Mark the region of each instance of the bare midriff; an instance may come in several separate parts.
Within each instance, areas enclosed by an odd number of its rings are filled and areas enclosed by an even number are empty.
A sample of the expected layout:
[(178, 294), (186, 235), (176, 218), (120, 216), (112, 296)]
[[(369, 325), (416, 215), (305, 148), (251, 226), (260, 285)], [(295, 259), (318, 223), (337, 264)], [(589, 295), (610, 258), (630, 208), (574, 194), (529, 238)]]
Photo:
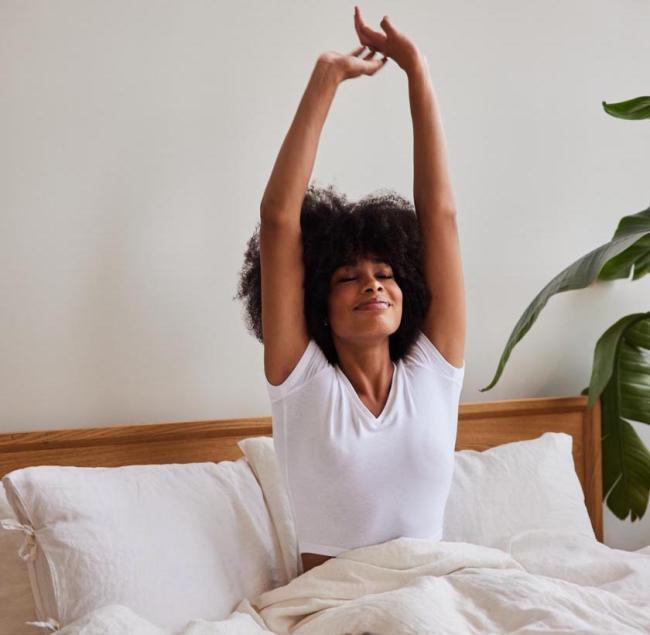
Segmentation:
[(328, 560), (335, 557), (326, 555), (309, 553), (302, 553), (301, 555), (303, 567), (303, 573), (314, 567), (322, 564)]

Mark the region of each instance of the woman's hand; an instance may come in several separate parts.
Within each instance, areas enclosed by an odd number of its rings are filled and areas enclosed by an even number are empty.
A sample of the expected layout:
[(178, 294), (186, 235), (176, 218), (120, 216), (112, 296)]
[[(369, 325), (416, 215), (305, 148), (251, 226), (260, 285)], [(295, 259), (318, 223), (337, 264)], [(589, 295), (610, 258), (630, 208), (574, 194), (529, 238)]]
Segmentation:
[(392, 58), (408, 74), (420, 60), (420, 54), (416, 46), (411, 39), (395, 28), (387, 15), (379, 23), (385, 34), (371, 29), (362, 19), (359, 8), (355, 5), (354, 21), (356, 30), (361, 44), (368, 46), (370, 50), (377, 51), (383, 55)]
[(371, 50), (365, 57), (360, 57), (366, 48), (366, 46), (361, 46), (353, 51), (349, 54), (342, 54), (332, 51), (328, 51), (320, 55), (319, 62), (336, 70), (339, 80), (342, 81), (362, 75), (374, 75), (378, 70), (384, 66), (388, 58), (385, 56), (381, 59), (373, 59), (376, 52)]

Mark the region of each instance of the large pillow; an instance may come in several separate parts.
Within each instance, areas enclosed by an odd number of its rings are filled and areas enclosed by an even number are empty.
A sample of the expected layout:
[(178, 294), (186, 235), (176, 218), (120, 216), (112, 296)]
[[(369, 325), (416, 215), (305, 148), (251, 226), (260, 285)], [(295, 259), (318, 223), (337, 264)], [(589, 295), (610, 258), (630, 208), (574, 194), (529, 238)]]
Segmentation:
[(261, 489), (246, 459), (232, 461), (158, 465), (135, 465), (113, 468), (53, 466), (37, 466), (15, 470), (2, 477), (9, 501), (18, 520), (25, 525), (25, 543), (38, 619), (56, 621), (62, 627), (91, 611), (109, 604), (122, 604), (161, 628), (180, 630), (191, 619), (219, 620), (227, 618), (242, 598), (252, 598), (265, 591), (287, 583), (281, 549)]
[(253, 470), (263, 492), (281, 546), (287, 579), (292, 580), (303, 572), (295, 526), (287, 490), (282, 478), (274, 447), (273, 437), (249, 437), (236, 443)]
[[(578, 532), (596, 539), (584, 501), (583, 491), (576, 473), (572, 452), (572, 437), (565, 433), (546, 432), (536, 439), (507, 443), (484, 451), (462, 450), (455, 452), (455, 467), (445, 512), (442, 540), (470, 543), (504, 549), (510, 536), (520, 531), (539, 528)], [(245, 457), (252, 465), (267, 499), (267, 504), (276, 524), (285, 552), (293, 553), (296, 548), (295, 530), (286, 488), (282, 480), (271, 437), (253, 437), (239, 443)]]
[(525, 530), (543, 529), (575, 532), (596, 539), (584, 499), (584, 493), (576, 472), (572, 451), (573, 436), (565, 433), (547, 432), (535, 439), (506, 443), (483, 451), (461, 450), (456, 452), (454, 473), (445, 512), (442, 540), (466, 542), (507, 550), (511, 536)]
[[(25, 623), (37, 620), (36, 610), (30, 584), (26, 563), (19, 555), (19, 551), (23, 543), (22, 531), (0, 531), (0, 635), (34, 635), (35, 631), (34, 627)], [(0, 483), (0, 518), (7, 529), (13, 527), (18, 528), (19, 523), (7, 500), (4, 486)]]

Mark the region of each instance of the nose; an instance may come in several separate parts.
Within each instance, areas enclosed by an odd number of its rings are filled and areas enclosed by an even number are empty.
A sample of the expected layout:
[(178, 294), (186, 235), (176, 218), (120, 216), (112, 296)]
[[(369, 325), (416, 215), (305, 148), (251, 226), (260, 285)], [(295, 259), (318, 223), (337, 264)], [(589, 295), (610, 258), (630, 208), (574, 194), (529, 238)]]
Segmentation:
[(368, 292), (366, 291), (380, 290), (383, 288), (381, 283), (379, 280), (375, 280), (371, 278), (369, 282), (367, 283), (366, 284), (364, 291)]

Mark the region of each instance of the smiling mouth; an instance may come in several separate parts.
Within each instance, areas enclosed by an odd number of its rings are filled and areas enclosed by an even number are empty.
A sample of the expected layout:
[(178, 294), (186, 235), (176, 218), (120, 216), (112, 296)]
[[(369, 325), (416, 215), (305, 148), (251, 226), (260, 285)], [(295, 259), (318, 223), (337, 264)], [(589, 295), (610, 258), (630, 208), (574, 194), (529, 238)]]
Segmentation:
[(355, 310), (369, 310), (386, 309), (390, 306), (387, 302), (381, 301), (367, 303), (360, 306)]

